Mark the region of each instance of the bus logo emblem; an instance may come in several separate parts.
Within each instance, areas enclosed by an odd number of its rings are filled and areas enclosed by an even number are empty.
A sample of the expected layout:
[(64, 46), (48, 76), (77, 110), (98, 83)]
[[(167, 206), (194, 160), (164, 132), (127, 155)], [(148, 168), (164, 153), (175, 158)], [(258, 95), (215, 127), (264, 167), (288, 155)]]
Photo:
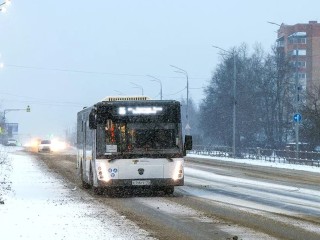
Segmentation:
[(144, 171), (144, 169), (143, 168), (139, 168), (138, 171), (139, 175), (143, 175)]

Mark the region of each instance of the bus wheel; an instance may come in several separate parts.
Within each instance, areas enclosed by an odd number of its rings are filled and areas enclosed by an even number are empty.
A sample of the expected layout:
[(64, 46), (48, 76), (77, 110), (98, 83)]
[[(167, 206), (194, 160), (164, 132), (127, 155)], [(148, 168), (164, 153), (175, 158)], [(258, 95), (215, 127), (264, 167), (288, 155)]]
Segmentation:
[(115, 189), (112, 187), (108, 187), (106, 188), (105, 189), (105, 193), (110, 197), (115, 197), (116, 195), (116, 189)]
[(80, 171), (81, 175), (80, 173), (82, 183), (82, 187), (85, 189), (89, 189), (91, 187), (90, 184), (89, 185), (86, 181), (85, 183), (83, 176), (84, 178), (83, 173), (82, 163), (81, 165)]
[(94, 184), (93, 179), (93, 173), (91, 165), (90, 164), (89, 178), (89, 184), (92, 188)]
[(100, 187), (93, 187), (93, 190), (94, 194), (98, 195), (102, 195), (104, 193), (104, 189)]
[(91, 187), (92, 186), (83, 180), (82, 181), (82, 187), (86, 189), (90, 189)]
[(167, 186), (169, 187), (165, 187), (164, 190), (165, 194), (170, 195), (174, 193), (174, 186)]

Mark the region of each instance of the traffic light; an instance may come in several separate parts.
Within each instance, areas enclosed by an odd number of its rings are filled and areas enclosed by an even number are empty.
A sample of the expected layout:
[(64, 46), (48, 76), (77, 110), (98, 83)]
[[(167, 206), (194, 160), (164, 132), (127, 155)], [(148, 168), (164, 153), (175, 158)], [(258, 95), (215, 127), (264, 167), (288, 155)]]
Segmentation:
[(26, 109), (27, 112), (30, 112), (31, 110), (29, 104)]

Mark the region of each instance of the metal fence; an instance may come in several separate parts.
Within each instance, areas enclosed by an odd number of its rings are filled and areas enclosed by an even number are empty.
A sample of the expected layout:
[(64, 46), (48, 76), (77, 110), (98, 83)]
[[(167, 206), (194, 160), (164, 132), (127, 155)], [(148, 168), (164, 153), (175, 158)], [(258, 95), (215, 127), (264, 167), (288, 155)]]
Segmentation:
[[(320, 152), (304, 151), (300, 151), (298, 152), (287, 149), (282, 150), (272, 149), (267, 149), (256, 147), (258, 148), (247, 148), (237, 149), (236, 158), (248, 159), (257, 160), (262, 160), (272, 162), (306, 165), (320, 167)], [(213, 146), (195, 145), (189, 153), (207, 156), (222, 157), (232, 157), (232, 148), (224, 146)]]

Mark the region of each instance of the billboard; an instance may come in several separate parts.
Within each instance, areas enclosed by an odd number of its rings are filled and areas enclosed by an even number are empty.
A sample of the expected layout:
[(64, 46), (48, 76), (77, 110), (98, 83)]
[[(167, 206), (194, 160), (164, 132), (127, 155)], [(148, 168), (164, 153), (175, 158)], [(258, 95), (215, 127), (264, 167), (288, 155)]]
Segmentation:
[(5, 128), (8, 135), (10, 136), (18, 134), (18, 123), (5, 123)]

